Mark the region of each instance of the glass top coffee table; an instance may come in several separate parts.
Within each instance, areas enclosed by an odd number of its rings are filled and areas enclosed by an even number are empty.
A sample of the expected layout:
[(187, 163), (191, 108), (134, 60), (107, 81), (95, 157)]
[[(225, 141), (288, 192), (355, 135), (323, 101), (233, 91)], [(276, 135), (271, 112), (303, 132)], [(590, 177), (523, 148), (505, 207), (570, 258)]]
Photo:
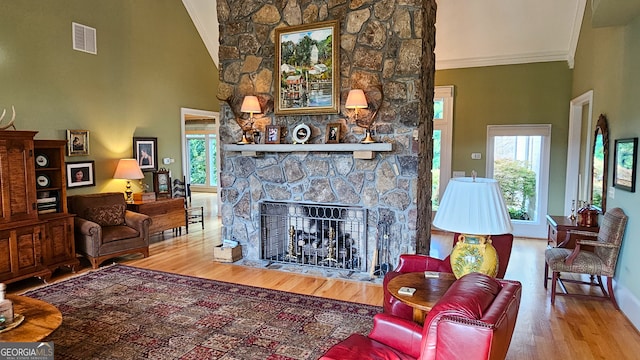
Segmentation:
[[(456, 280), (454, 274), (450, 273), (437, 273), (429, 272), (429, 277), (425, 276), (425, 272), (412, 272), (399, 275), (392, 279), (387, 285), (387, 289), (392, 296), (407, 305), (413, 308), (413, 321), (422, 325), (427, 314), (436, 303)], [(403, 295), (398, 293), (399, 289), (403, 287), (407, 287), (417, 289), (413, 295)]]

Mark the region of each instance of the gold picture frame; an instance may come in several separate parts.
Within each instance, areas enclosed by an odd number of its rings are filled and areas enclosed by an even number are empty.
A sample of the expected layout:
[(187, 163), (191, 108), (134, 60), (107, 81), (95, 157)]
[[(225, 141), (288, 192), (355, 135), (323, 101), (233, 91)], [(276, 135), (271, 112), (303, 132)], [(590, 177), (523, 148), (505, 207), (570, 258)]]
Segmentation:
[(339, 90), (340, 72), (339, 68), (340, 60), (339, 56), (340, 34), (338, 21), (327, 21), (318, 23), (279, 28), (275, 29), (275, 65), (274, 74), (275, 78), (274, 109), (275, 115), (302, 114), (337, 114), (339, 110)]
[(89, 155), (89, 130), (73, 130), (67, 129), (67, 156), (85, 156)]
[(331, 123), (327, 125), (326, 132), (326, 138), (325, 143), (329, 144), (334, 143), (338, 143), (340, 142), (341, 124), (339, 123)]

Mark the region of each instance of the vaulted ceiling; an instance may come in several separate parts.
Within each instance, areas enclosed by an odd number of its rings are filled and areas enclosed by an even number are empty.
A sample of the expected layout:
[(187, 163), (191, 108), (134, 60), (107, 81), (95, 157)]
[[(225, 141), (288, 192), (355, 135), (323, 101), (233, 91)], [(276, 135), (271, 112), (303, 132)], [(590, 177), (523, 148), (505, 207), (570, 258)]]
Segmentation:
[[(436, 69), (445, 69), (553, 61), (567, 61), (568, 66), (572, 67), (582, 20), (587, 0), (437, 0), (436, 39)], [(182, 0), (216, 65), (218, 64), (218, 26), (216, 4), (216, 0)], [(593, 4), (593, 26), (607, 26), (623, 24), (632, 19), (640, 13), (640, 0), (589, 0)]]

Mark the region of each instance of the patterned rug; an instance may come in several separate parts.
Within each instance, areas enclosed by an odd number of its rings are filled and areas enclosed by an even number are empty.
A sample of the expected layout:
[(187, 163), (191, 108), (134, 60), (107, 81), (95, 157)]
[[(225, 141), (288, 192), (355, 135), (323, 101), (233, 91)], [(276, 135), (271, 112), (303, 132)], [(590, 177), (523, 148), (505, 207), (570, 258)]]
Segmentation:
[(63, 324), (44, 341), (54, 341), (55, 359), (254, 359), (258, 360), (317, 359), (331, 346), (355, 332), (367, 334), (372, 326), (372, 317), (383, 309), (378, 307), (338, 301), (161, 272), (141, 269), (122, 265), (114, 265), (23, 294), (46, 301), (58, 307), (63, 315)]

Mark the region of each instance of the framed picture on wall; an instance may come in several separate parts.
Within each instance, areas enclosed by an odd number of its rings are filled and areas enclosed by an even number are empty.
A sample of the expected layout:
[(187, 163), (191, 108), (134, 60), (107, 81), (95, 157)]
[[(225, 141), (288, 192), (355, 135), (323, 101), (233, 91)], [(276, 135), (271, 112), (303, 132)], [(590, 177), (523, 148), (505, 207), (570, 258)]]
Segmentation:
[(340, 60), (339, 56), (340, 34), (338, 21), (327, 21), (318, 23), (279, 28), (275, 29), (275, 74), (274, 111), (276, 115), (299, 114), (337, 114), (339, 109), (339, 83), (340, 75), (339, 66)]
[(66, 168), (67, 188), (73, 188), (91, 186), (95, 186), (95, 174), (94, 161), (82, 161), (80, 162), (66, 162)]
[(635, 193), (637, 156), (638, 138), (637, 138), (619, 139), (615, 139), (613, 178), (614, 187)]
[(133, 157), (137, 160), (141, 170), (144, 172), (147, 171), (158, 171), (157, 146), (157, 138), (153, 137), (133, 137)]
[(89, 130), (73, 130), (67, 129), (67, 156), (84, 156), (89, 155)]

